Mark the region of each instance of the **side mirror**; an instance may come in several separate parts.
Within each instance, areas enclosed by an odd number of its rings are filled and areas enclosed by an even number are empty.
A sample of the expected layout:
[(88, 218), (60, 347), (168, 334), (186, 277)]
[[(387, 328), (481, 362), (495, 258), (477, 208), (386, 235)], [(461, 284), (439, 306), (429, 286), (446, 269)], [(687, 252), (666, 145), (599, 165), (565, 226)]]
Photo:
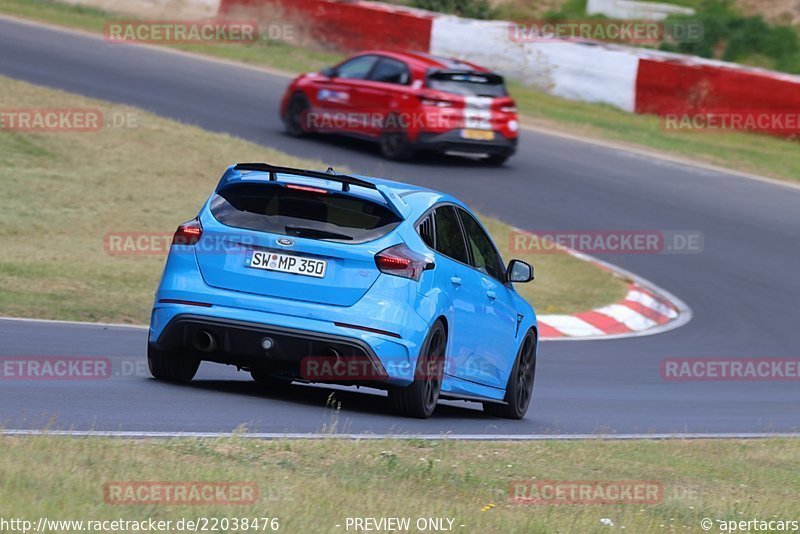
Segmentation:
[(335, 67), (326, 67), (320, 71), (320, 74), (328, 78), (335, 78), (337, 74), (337, 71)]
[(510, 282), (525, 283), (532, 281), (534, 278), (534, 270), (531, 265), (523, 261), (514, 259), (510, 261), (507, 271), (507, 278)]

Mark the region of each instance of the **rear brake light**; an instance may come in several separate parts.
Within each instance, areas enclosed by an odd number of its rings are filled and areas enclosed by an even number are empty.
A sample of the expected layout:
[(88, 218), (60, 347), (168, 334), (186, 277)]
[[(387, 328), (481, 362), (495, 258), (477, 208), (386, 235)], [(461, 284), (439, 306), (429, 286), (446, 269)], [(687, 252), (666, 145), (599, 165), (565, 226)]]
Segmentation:
[(418, 281), (425, 270), (433, 269), (435, 265), (433, 261), (426, 257), (411, 250), (406, 245), (400, 244), (388, 248), (378, 253), (375, 257), (376, 264), (380, 272), (396, 276), (407, 278)]
[(174, 245), (195, 245), (200, 239), (203, 232), (202, 226), (198, 218), (180, 225), (174, 235), (172, 243)]
[(303, 191), (316, 193), (321, 194), (326, 194), (329, 192), (325, 189), (317, 188), (313, 187), (293, 184), (286, 184), (286, 188), (290, 189)]
[(517, 113), (517, 108), (514, 106), (501, 106), (499, 111), (506, 113)]

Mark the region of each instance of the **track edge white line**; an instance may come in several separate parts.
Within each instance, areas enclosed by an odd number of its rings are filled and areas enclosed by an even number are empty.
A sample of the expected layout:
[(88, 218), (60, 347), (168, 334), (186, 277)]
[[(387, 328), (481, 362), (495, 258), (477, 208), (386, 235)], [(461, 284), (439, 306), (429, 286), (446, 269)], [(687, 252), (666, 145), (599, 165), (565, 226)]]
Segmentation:
[(652, 440), (656, 441), (669, 440), (724, 439), (751, 439), (800, 438), (800, 432), (702, 433), (604, 434), (422, 434), (367, 434), (295, 433), (282, 433), (256, 432), (252, 433), (228, 432), (170, 432), (148, 431), (104, 431), (5, 429), (0, 431), (0, 435), (7, 437), (33, 437), (37, 436), (135, 439), (175, 439), (180, 438), (201, 439), (234, 438), (273, 440), (284, 439), (296, 439), (319, 440), (327, 439), (352, 440), (449, 440), (472, 441), (562, 441), (597, 440), (623, 441), (628, 440)]

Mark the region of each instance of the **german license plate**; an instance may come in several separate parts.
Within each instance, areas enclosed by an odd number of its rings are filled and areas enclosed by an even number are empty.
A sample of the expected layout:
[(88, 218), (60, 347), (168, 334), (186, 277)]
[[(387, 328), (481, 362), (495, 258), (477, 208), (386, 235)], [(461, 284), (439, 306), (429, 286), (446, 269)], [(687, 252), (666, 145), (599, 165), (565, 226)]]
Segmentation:
[(463, 129), (461, 133), (462, 138), (472, 140), (490, 141), (494, 140), (495, 135), (494, 131), (489, 130), (469, 129)]
[(245, 259), (245, 266), (252, 268), (323, 278), (325, 275), (327, 265), (327, 261), (292, 255), (288, 255), (271, 252), (248, 250)]

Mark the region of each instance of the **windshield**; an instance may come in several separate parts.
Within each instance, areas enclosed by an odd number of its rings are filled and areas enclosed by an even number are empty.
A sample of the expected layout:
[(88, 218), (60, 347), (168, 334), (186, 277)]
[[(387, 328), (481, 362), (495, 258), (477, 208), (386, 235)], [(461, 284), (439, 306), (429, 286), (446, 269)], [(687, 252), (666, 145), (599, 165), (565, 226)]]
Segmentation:
[(397, 215), (386, 207), (370, 200), (342, 194), (334, 191), (327, 193), (290, 189), (281, 184), (236, 184), (216, 194), (211, 203), (211, 212), (216, 219), (225, 225), (252, 230), (323, 240), (355, 243), (368, 241), (384, 236), (402, 221)]

